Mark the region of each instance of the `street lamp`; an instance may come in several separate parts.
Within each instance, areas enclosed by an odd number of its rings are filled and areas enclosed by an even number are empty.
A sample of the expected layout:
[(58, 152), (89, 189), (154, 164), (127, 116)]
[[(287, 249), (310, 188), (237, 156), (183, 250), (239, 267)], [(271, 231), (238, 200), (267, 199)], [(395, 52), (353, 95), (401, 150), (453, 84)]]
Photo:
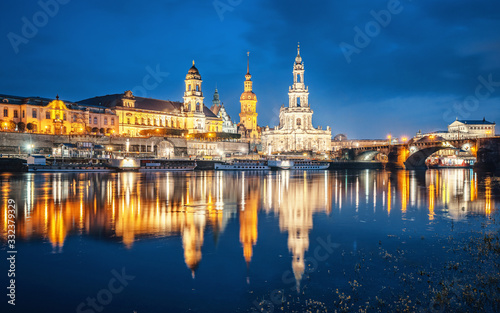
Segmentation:
[(389, 145), (391, 145), (391, 141), (392, 137), (390, 133), (389, 135), (388, 133), (387, 138), (389, 142)]

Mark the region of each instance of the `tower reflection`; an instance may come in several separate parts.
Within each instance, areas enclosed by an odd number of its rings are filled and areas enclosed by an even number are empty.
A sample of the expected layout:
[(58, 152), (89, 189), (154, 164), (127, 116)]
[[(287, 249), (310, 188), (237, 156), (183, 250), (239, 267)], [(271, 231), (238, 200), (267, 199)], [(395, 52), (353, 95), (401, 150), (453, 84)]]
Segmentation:
[(444, 171), (432, 170), (424, 172), (402, 171), (393, 172), (385, 171), (313, 172), (287, 171), (263, 173), (217, 172), (164, 173), (62, 174), (50, 174), (0, 175), (0, 228), (2, 241), (7, 240), (7, 199), (15, 199), (18, 206), (17, 237), (20, 241), (41, 240), (49, 243), (55, 253), (62, 253), (68, 236), (91, 236), (98, 239), (122, 244), (131, 250), (138, 239), (173, 237), (181, 237), (185, 264), (194, 275), (202, 260), (202, 249), (209, 233), (213, 234), (215, 242), (223, 235), (227, 225), (239, 221), (239, 241), (243, 250), (239, 256), (250, 267), (258, 241), (274, 240), (258, 233), (259, 212), (278, 217), (280, 231), (287, 234), (287, 245), (292, 258), (291, 266), (299, 289), (306, 265), (305, 261), (310, 245), (310, 238), (315, 214), (333, 215), (329, 218), (356, 218), (360, 213), (367, 218), (405, 219), (408, 215), (424, 217), (426, 223), (436, 223), (436, 215), (455, 220), (466, 219), (469, 214), (491, 215), (495, 209), (495, 198), (492, 194), (499, 183), (490, 177), (479, 175), (471, 170), (452, 169)]

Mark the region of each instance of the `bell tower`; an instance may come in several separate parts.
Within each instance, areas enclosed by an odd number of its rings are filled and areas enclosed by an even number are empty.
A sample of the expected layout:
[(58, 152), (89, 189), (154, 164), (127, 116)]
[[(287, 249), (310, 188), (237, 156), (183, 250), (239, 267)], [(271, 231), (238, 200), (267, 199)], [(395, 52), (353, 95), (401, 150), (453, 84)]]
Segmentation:
[(249, 52), (247, 52), (247, 72), (245, 76), (244, 91), (241, 95), (240, 100), (241, 105), (240, 122), (239, 124), (245, 128), (246, 132), (246, 137), (252, 139), (258, 139), (257, 118), (258, 114), (256, 111), (257, 98), (255, 94), (252, 89), (251, 73), (250, 75), (249, 70)]
[(203, 101), (204, 99), (202, 91), (202, 80), (198, 70), (195, 65), (195, 61), (193, 59), (193, 65), (189, 70), (185, 80), (184, 104), (184, 112), (197, 113), (203, 113)]
[(298, 107), (309, 107), (308, 101), (308, 97), (309, 93), (304, 81), (304, 65), (302, 59), (300, 55), (300, 43), (297, 49), (297, 56), (296, 56), (293, 68), (293, 85), (289, 89), (289, 108)]

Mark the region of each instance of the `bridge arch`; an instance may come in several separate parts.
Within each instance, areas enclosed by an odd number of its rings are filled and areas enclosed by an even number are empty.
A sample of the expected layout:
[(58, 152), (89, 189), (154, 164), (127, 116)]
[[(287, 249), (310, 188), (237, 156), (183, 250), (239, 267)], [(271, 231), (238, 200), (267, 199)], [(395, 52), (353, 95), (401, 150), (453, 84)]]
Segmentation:
[(421, 149), (417, 151), (410, 155), (409, 156), (404, 163), (405, 164), (405, 168), (410, 169), (423, 169), (427, 168), (425, 163), (426, 159), (437, 151), (450, 148), (451, 147), (443, 146), (435, 146), (433, 147), (429, 147)]
[(374, 160), (377, 155), (381, 153), (380, 151), (374, 150), (366, 150), (368, 151), (364, 151), (358, 154), (355, 158), (356, 161), (370, 161)]

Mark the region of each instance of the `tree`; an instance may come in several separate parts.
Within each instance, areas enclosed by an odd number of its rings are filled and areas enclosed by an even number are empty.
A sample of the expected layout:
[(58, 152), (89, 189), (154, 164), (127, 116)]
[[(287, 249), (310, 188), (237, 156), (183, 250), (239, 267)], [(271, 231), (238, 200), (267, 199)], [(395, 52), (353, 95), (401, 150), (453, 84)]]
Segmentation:
[(18, 124), (14, 123), (16, 122), (11, 121), (7, 122), (7, 126), (9, 130), (14, 131), (16, 129), (16, 125)]
[(23, 122), (18, 122), (17, 124), (17, 128), (19, 132), (24, 132), (26, 128), (26, 124)]
[(107, 128), (106, 131), (106, 133), (112, 133), (113, 132), (113, 128)]
[(99, 131), (102, 135), (103, 134), (105, 133), (105, 129), (104, 128), (100, 128)]
[(33, 123), (29, 123), (26, 125), (26, 129), (29, 131), (33, 131), (34, 127), (34, 124)]
[(92, 131), (92, 127), (88, 126), (86, 126), (85, 129), (87, 133), (91, 133)]
[(91, 130), (91, 132), (96, 133), (100, 130), (96, 127), (93, 127)]

